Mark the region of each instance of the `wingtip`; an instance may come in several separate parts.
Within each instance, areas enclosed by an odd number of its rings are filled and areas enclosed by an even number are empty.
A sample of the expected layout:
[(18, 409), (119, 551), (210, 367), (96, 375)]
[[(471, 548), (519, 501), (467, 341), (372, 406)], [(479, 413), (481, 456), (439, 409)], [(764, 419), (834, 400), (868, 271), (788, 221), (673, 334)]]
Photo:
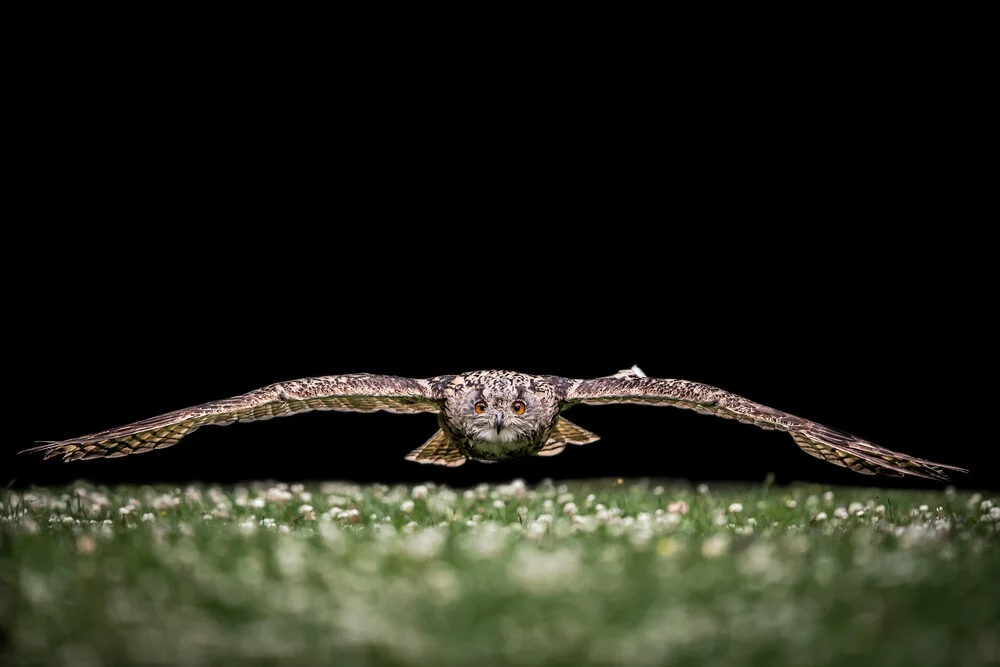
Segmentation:
[(18, 455), (23, 454), (49, 450), (60, 445), (60, 441), (35, 441), (37, 446), (24, 449), (17, 452)]

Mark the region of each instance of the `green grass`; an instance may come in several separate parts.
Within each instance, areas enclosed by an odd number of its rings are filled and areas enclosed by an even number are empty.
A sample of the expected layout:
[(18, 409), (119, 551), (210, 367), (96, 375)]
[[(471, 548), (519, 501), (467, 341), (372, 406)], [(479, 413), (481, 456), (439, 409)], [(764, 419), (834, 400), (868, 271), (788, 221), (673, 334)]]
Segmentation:
[(3, 665), (483, 665), (696, 665), (986, 665), (1000, 661), (1000, 500), (967, 493), (846, 488), (756, 486), (707, 489), (608, 480), (527, 487), (520, 483), (463, 490), (335, 484), (176, 488), (144, 487), (40, 489), (0, 496), (0, 619), (9, 627)]

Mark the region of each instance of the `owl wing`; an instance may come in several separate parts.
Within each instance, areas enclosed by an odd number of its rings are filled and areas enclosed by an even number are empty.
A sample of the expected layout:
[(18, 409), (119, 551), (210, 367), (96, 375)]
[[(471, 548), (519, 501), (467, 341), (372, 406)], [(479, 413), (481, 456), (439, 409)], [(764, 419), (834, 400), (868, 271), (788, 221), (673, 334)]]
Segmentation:
[(236, 422), (252, 422), (317, 410), (372, 412), (381, 410), (397, 413), (438, 412), (442, 402), (430, 381), (382, 375), (350, 374), (308, 378), (274, 384), (234, 397), (205, 403), (100, 432), (60, 441), (50, 441), (24, 452), (43, 451), (46, 459), (60, 455), (66, 461), (107, 457), (118, 457), (172, 446), (185, 436), (204, 425), (227, 425)]
[(743, 397), (712, 386), (684, 380), (651, 378), (635, 371), (621, 371), (617, 375), (587, 380), (573, 380), (566, 388), (565, 405), (623, 403), (672, 406), (735, 420), (762, 428), (789, 432), (796, 444), (810, 455), (863, 474), (879, 473), (894, 476), (910, 475), (944, 481), (948, 479), (944, 469), (967, 472), (964, 468), (929, 461), (886, 449), (849, 434), (754, 402)]

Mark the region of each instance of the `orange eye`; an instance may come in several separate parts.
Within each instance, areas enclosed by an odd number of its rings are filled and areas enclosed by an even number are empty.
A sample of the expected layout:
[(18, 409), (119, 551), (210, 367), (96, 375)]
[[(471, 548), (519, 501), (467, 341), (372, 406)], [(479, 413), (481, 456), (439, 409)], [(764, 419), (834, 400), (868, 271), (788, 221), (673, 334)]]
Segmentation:
[(521, 401), (516, 401), (512, 404), (512, 408), (515, 414), (520, 415), (524, 413), (525, 409), (525, 404)]
[(477, 414), (482, 414), (486, 410), (487, 406), (485, 402), (480, 401), (475, 404), (475, 410)]

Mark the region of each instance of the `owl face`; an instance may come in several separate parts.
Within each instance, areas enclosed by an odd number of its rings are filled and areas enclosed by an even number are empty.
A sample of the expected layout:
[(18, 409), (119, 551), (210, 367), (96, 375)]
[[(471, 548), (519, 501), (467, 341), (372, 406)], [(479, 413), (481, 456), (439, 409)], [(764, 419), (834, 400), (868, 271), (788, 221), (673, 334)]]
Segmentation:
[(497, 444), (535, 442), (541, 438), (556, 416), (557, 408), (555, 404), (549, 405), (540, 400), (538, 392), (525, 391), (526, 387), (513, 380), (503, 378), (490, 382), (471, 386), (461, 395), (454, 397), (453, 403), (446, 411), (469, 439), (481, 442)]

